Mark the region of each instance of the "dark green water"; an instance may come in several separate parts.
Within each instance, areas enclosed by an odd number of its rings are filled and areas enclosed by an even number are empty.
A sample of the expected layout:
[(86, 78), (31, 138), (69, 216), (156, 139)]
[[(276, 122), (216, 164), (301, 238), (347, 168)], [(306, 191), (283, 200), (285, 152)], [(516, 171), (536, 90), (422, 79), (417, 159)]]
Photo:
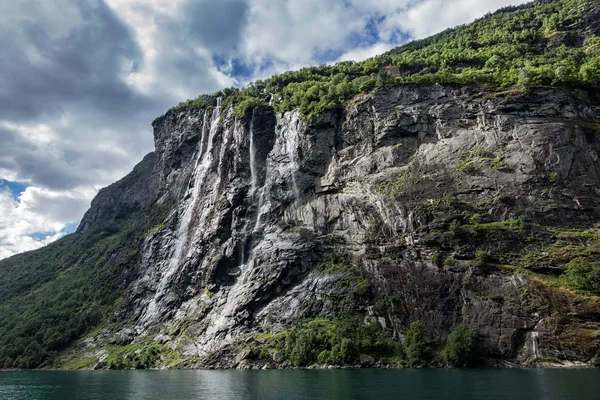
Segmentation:
[(175, 400), (179, 399), (242, 400), (357, 399), (443, 399), (470, 400), (517, 399), (535, 400), (600, 399), (600, 370), (349, 370), (315, 371), (290, 370), (286, 371), (101, 371), (79, 372), (0, 372), (0, 400), (115, 400), (119, 399), (138, 400)]

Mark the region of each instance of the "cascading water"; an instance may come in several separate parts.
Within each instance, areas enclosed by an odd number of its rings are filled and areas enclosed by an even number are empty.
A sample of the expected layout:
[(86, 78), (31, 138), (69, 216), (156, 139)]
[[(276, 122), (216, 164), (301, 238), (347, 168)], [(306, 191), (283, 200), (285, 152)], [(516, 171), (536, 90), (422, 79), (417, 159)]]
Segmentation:
[[(215, 135), (218, 131), (222, 100), (219, 96), (216, 107), (212, 110), (212, 117), (210, 127), (206, 141), (206, 148), (204, 148), (205, 137), (207, 133), (207, 114), (208, 110), (204, 113), (202, 132), (193, 177), (193, 186), (188, 188), (188, 192), (185, 197), (187, 200), (182, 207), (183, 211), (179, 220), (177, 230), (175, 234), (175, 246), (168, 264), (168, 268), (162, 276), (159, 283), (156, 294), (149, 304), (145, 315), (142, 321), (147, 321), (151, 320), (157, 311), (156, 308), (157, 297), (164, 292), (169, 283), (171, 278), (179, 268), (184, 257), (184, 253), (188, 247), (190, 227), (200, 192), (206, 178), (208, 171), (214, 160), (213, 153)], [(191, 189), (191, 195), (188, 193)]]
[(300, 192), (296, 178), (295, 171), (297, 171), (299, 167), (297, 162), (296, 155), (297, 150), (298, 146), (297, 139), (297, 134), (293, 132), (288, 132), (285, 135), (285, 141), (286, 151), (289, 157), (290, 161), (290, 175), (291, 179), (294, 198), (294, 204), (299, 204), (300, 198)]
[(251, 118), (249, 130), (249, 138), (250, 146), (249, 150), (250, 156), (251, 185), (250, 196), (251, 201), (254, 203), (258, 182), (257, 168), (256, 161), (256, 150), (254, 140), (254, 113)]
[(220, 96), (217, 100), (217, 105), (212, 114), (211, 124), (208, 137), (207, 148), (204, 154), (200, 153), (199, 157), (201, 160), (200, 166), (195, 169), (193, 191), (190, 199), (185, 206), (184, 212), (180, 221), (177, 233), (177, 246), (174, 255), (171, 259), (171, 265), (170, 270), (176, 269), (180, 262), (184, 250), (186, 246), (189, 232), (189, 228), (199, 194), (213, 160), (214, 138), (218, 129), (221, 107), (221, 100)]
[(255, 216), (251, 225), (247, 221), (244, 231), (244, 236), (241, 241), (240, 248), (240, 263), (243, 265), (246, 261), (246, 247), (249, 238), (252, 239), (254, 231), (260, 219), (262, 204), (262, 190), (259, 189), (259, 169), (257, 163), (257, 152), (255, 140), (254, 123), (254, 113), (253, 113), (250, 121), (249, 132), (249, 149), (250, 161), (251, 185), (249, 195), (250, 206), (249, 209), (254, 209)]
[(199, 166), (198, 163), (202, 160), (202, 156), (203, 156), (207, 140), (207, 134), (206, 136), (207, 128), (207, 120), (208, 110), (205, 110), (203, 116), (202, 134), (201, 135), (200, 148), (199, 152), (195, 166), (195, 170), (197, 170)]

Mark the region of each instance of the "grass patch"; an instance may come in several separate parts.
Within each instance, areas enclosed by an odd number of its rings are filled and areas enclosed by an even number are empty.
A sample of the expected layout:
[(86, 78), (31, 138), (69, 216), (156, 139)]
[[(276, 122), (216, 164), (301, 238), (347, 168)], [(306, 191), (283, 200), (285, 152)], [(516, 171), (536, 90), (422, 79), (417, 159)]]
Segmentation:
[(60, 368), (66, 370), (90, 370), (94, 368), (98, 361), (96, 357), (87, 357), (78, 352), (70, 354), (66, 357), (60, 362)]
[(108, 369), (146, 369), (157, 368), (163, 366), (173, 366), (184, 360), (178, 351), (171, 350), (167, 345), (153, 344), (133, 343), (123, 347), (114, 347), (110, 348), (110, 353), (106, 360)]
[(144, 234), (144, 237), (147, 238), (151, 236), (160, 231), (164, 230), (165, 226), (165, 224), (164, 223), (160, 223), (146, 230)]

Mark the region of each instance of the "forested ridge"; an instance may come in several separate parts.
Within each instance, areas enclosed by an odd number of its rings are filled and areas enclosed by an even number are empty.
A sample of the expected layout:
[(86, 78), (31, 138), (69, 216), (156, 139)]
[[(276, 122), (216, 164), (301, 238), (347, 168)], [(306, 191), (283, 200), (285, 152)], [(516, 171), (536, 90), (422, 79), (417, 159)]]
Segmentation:
[(426, 39), (414, 41), (383, 54), (361, 62), (345, 61), (332, 66), (317, 66), (284, 73), (262, 81), (257, 81), (243, 89), (231, 88), (183, 102), (173, 108), (198, 107), (216, 104), (216, 98), (222, 96), (224, 107), (235, 105), (236, 112), (243, 114), (254, 107), (263, 104), (272, 104), (278, 113), (298, 109), (307, 118), (314, 118), (327, 109), (331, 109), (360, 94), (382, 86), (413, 83), (420, 84), (439, 83), (465, 85), (488, 85), (495, 90), (505, 90), (511, 87), (551, 86), (600, 87), (600, 4), (593, 0), (539, 0), (525, 5), (503, 8), (472, 23), (447, 30)]

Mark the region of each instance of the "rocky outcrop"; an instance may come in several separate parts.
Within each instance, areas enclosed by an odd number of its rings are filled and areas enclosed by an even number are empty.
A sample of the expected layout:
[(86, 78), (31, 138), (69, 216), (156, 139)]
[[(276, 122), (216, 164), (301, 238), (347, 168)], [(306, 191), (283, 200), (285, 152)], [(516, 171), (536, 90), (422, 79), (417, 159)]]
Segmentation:
[[(85, 233), (93, 227), (96, 228), (123, 220), (129, 215), (135, 214), (142, 210), (151, 208), (154, 205), (155, 199), (150, 191), (150, 182), (152, 181), (155, 164), (155, 153), (150, 153), (124, 178), (108, 187), (101, 189), (97, 195), (93, 200), (90, 208), (84, 216), (77, 230), (78, 234)], [(137, 218), (142, 219), (140, 214)]]
[[(471, 89), (435, 85), (390, 87), (359, 97), (343, 108), (326, 112), (318, 121), (307, 122), (296, 112), (275, 115), (271, 107), (259, 107), (243, 118), (217, 104), (210, 108), (174, 110), (155, 121), (155, 166), (147, 196), (156, 206), (175, 204), (161, 226), (144, 240), (140, 273), (119, 315), (122, 320), (134, 321), (135, 341), (151, 341), (156, 337), (188, 359), (206, 361), (189, 364), (234, 367), (251, 355), (238, 354), (236, 346), (258, 332), (284, 330), (297, 320), (353, 314), (378, 324), (399, 340), (412, 320), (422, 320), (430, 337), (443, 342), (455, 325), (462, 323), (480, 330), (486, 358), (526, 363), (541, 357), (586, 363), (598, 356), (598, 343), (593, 334), (600, 319), (600, 305), (595, 297), (585, 298), (548, 285), (531, 274), (553, 271), (518, 270), (520, 258), (553, 244), (560, 229), (593, 227), (600, 219), (600, 101), (589, 93), (547, 89), (497, 95)], [(80, 230), (98, 218), (89, 213)], [(371, 365), (376, 361), (364, 354), (364, 363)]]

